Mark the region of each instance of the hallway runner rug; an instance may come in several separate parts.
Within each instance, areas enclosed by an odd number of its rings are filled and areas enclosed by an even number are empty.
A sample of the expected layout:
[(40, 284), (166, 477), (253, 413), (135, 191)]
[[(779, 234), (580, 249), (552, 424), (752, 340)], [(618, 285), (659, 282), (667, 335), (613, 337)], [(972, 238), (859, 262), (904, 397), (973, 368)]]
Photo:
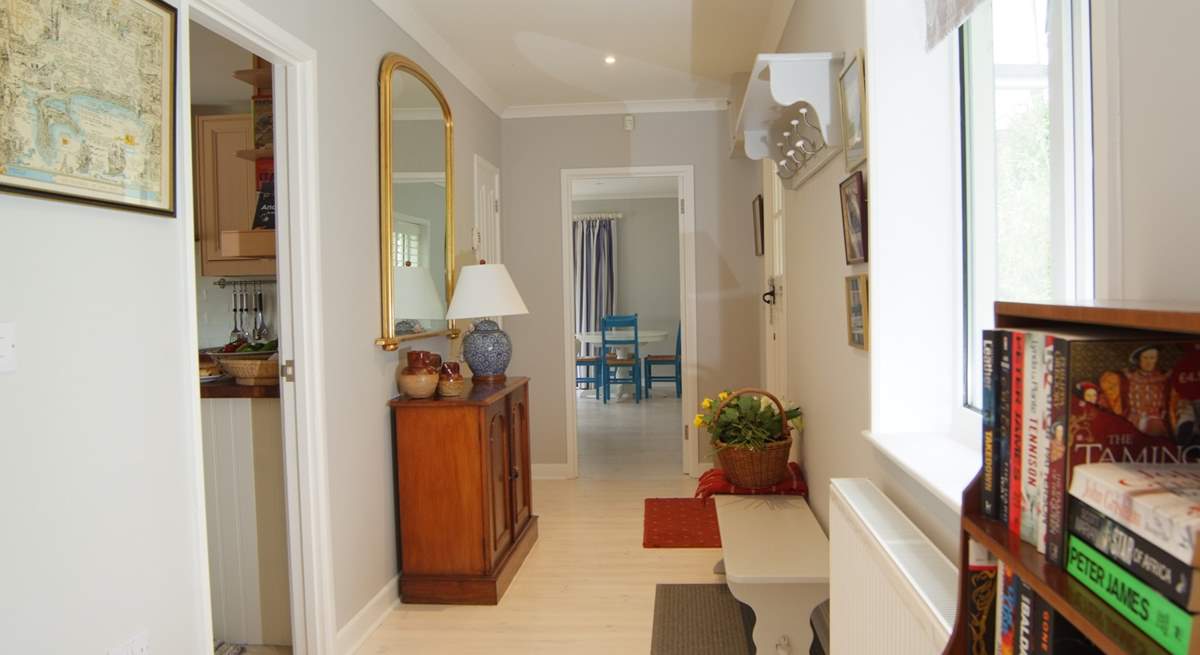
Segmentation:
[(755, 651), (752, 639), (754, 616), (752, 609), (737, 601), (725, 584), (658, 584), (656, 588), (650, 655), (753, 655)]
[(721, 548), (721, 543), (716, 512), (716, 504), (713, 500), (690, 498), (646, 498), (644, 508), (643, 548)]

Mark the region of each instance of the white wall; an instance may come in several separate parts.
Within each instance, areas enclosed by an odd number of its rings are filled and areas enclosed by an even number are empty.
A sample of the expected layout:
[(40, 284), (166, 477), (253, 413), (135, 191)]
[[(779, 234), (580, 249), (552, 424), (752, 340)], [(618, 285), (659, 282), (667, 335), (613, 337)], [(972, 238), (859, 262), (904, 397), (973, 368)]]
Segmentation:
[(641, 355), (673, 355), (675, 351), (675, 335), (680, 319), (678, 198), (601, 199), (574, 200), (572, 209), (577, 213), (619, 212), (624, 216), (617, 221), (615, 252), (617, 277), (616, 314), (638, 313), (640, 329), (668, 330), (669, 336), (665, 341), (641, 345)]
[(756, 165), (744, 159), (730, 159), (728, 117), (725, 111), (639, 114), (634, 132), (624, 132), (620, 115), (503, 120), (502, 185), (503, 249), (505, 262), (530, 311), (530, 315), (505, 318), (505, 328), (513, 340), (514, 356), (510, 373), (531, 376), (531, 423), (532, 459), (537, 464), (566, 464), (566, 364), (559, 353), (565, 352), (563, 293), (560, 281), (563, 260), (560, 171), (565, 168), (615, 167), (692, 164), (695, 168), (696, 270), (700, 394), (760, 382), (758, 351), (760, 338), (756, 315), (759, 281), (749, 222), (750, 202), (756, 191)]
[[(195, 483), (199, 462), (198, 419), (189, 413), (196, 395), (193, 242), (187, 226), (191, 198), (180, 196), (181, 218), (169, 219), (2, 193), (0, 213), (0, 321), (17, 321), (20, 329), (20, 371), (0, 377), (0, 516), (8, 536), (0, 544), (0, 628), (7, 651), (35, 653), (100, 653), (146, 628), (155, 653), (211, 653), (211, 635), (205, 634), (206, 580)], [(441, 84), (455, 114), (456, 214), (460, 259), (467, 254), (474, 207), (470, 163), (473, 152), (499, 162), (499, 119), (369, 1), (260, 0), (252, 6), (317, 51), (320, 177), (329, 469), (336, 618), (343, 625), (397, 573), (387, 399), (394, 395), (393, 373), (398, 359), (372, 345), (379, 335), (377, 77), (382, 55), (394, 51), (415, 59)], [(187, 75), (180, 75), (179, 172), (181, 186), (189, 171)], [(186, 12), (180, 12), (181, 70), (187, 70)], [(445, 351), (448, 343), (439, 337), (424, 344)]]
[[(849, 175), (841, 155), (796, 190), (784, 192), (787, 234), (788, 394), (805, 409), (803, 458), (814, 511), (822, 525), (828, 526), (829, 480), (836, 477), (869, 477), (946, 553), (956, 552), (958, 517), (860, 436), (863, 430), (874, 427), (872, 409), (915, 395), (950, 409), (950, 395), (925, 379), (939, 377), (943, 359), (951, 358), (952, 344), (922, 367), (910, 369), (907, 383), (896, 384), (895, 368), (879, 363), (879, 354), (904, 348), (928, 358), (931, 344), (913, 341), (900, 325), (933, 321), (954, 303), (953, 278), (948, 272), (929, 276), (926, 251), (910, 242), (914, 239), (952, 239), (954, 231), (942, 223), (949, 216), (929, 201), (939, 193), (953, 193), (937, 171), (938, 160), (953, 164), (954, 159), (934, 146), (926, 153), (931, 161), (919, 166), (903, 158), (915, 156), (907, 146), (897, 148), (896, 140), (913, 131), (899, 129), (897, 121), (932, 123), (944, 119), (944, 110), (928, 107), (939, 100), (926, 96), (926, 72), (910, 60), (908, 71), (886, 59), (909, 55), (911, 44), (923, 42), (923, 12), (910, 6), (872, 0), (833, 3), (798, 0), (779, 44), (779, 52), (841, 51), (851, 55), (865, 48), (867, 59), (869, 160), (865, 167), (869, 205), (869, 264), (845, 265), (838, 184)], [(872, 353), (847, 346), (844, 277), (868, 271)], [(919, 287), (903, 278), (910, 272), (922, 279)], [(927, 178), (915, 183), (908, 177), (921, 174)], [(879, 375), (890, 376), (888, 384), (881, 386)]]
[[(394, 372), (399, 358), (372, 345), (379, 335), (378, 226), (378, 69), (383, 56), (392, 51), (413, 59), (433, 77), (447, 98), (454, 118), (455, 216), (459, 265), (469, 261), (474, 211), (472, 156), (476, 152), (493, 162), (500, 159), (500, 119), (370, 1), (258, 0), (254, 7), (317, 51), (319, 95), (322, 243), (327, 391), (329, 476), (337, 623), (344, 626), (397, 572), (389, 417), (385, 401), (395, 395)], [(413, 347), (448, 351), (447, 339), (438, 337), (412, 342)]]
[[(1195, 182), (1195, 159), (1200, 150), (1200, 133), (1193, 126), (1200, 111), (1200, 90), (1195, 83), (1195, 62), (1200, 61), (1200, 42), (1194, 35), (1200, 24), (1200, 4), (1190, 0), (1158, 0), (1151, 9), (1135, 3), (1106, 0), (1109, 15), (1115, 20), (1116, 42), (1108, 44), (1119, 52), (1117, 102), (1103, 95), (1095, 98), (1095, 111), (1121, 112), (1110, 115), (1119, 139), (1121, 229), (1123, 237), (1113, 258), (1119, 266), (1112, 295), (1131, 299), (1200, 301), (1200, 286), (1196, 285), (1196, 254), (1200, 244), (1200, 187)], [(1097, 196), (1111, 191), (1112, 180), (1096, 179)], [(1097, 66), (1107, 64), (1099, 52)], [(1102, 276), (1106, 267), (1098, 260), (1098, 268)], [(1098, 285), (1103, 293), (1103, 279)]]

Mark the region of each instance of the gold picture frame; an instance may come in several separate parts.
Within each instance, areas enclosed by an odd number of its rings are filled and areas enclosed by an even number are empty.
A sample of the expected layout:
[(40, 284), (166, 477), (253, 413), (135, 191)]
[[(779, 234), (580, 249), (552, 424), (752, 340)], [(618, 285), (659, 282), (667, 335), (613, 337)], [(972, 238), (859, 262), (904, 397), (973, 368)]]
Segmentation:
[(112, 0), (102, 12), (93, 13), (88, 5), (77, 3), (29, 3), (30, 11), (10, 14), (8, 57), (0, 59), (0, 187), (1, 191), (175, 217), (177, 213), (176, 146), (177, 9), (161, 0)]
[(865, 63), (863, 51), (859, 50), (847, 63), (840, 74), (838, 87), (839, 93), (842, 136), (847, 172), (853, 171), (864, 163), (868, 157), (868, 135), (865, 72)]
[(869, 352), (869, 302), (868, 275), (864, 273), (845, 277), (845, 292), (847, 319), (848, 345)]

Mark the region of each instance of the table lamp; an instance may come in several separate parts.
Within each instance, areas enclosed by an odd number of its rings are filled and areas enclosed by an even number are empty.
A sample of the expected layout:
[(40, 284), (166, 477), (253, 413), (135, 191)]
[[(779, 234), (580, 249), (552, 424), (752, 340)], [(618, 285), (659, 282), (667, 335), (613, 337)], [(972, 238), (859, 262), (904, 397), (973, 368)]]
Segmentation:
[[(504, 264), (487, 264), (481, 261), (480, 265), (469, 265), (462, 268), (446, 315), (447, 319), (467, 319), (529, 314), (528, 310), (520, 296)], [(506, 380), (505, 372), (511, 359), (512, 347), (510, 339), (494, 320), (484, 319), (477, 322), (463, 339), (463, 357), (473, 372), (475, 383), (498, 384)]]
[(428, 268), (411, 265), (409, 261), (403, 265), (395, 267), (393, 274), (393, 310), (395, 315), (405, 317), (395, 322), (395, 335), (413, 334), (425, 331), (425, 327), (418, 320), (443, 320), (445, 316), (445, 305)]

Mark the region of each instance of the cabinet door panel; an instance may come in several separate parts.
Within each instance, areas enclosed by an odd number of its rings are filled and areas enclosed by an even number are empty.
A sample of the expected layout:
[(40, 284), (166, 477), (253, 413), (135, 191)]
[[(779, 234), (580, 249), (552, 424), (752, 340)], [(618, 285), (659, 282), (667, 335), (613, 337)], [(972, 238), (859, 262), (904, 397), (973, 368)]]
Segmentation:
[(528, 398), (527, 387), (522, 386), (511, 393), (509, 397), (509, 408), (511, 423), (509, 447), (512, 471), (513, 519), (514, 531), (520, 531), (531, 516), (531, 489)]
[(491, 556), (493, 564), (505, 553), (512, 541), (511, 496), (509, 479), (510, 475), (509, 439), (510, 429), (508, 413), (504, 402), (499, 402), (488, 409), (486, 416), (487, 443), (489, 463), (489, 482), (491, 537)]
[(257, 199), (254, 162), (238, 157), (236, 152), (253, 148), (253, 129), (249, 115), (199, 116), (196, 121), (196, 139), (195, 158), (197, 235), (200, 241), (202, 274), (208, 276), (231, 275), (269, 275), (275, 273), (275, 260), (226, 256), (220, 251), (220, 231), (225, 230), (251, 230)]

